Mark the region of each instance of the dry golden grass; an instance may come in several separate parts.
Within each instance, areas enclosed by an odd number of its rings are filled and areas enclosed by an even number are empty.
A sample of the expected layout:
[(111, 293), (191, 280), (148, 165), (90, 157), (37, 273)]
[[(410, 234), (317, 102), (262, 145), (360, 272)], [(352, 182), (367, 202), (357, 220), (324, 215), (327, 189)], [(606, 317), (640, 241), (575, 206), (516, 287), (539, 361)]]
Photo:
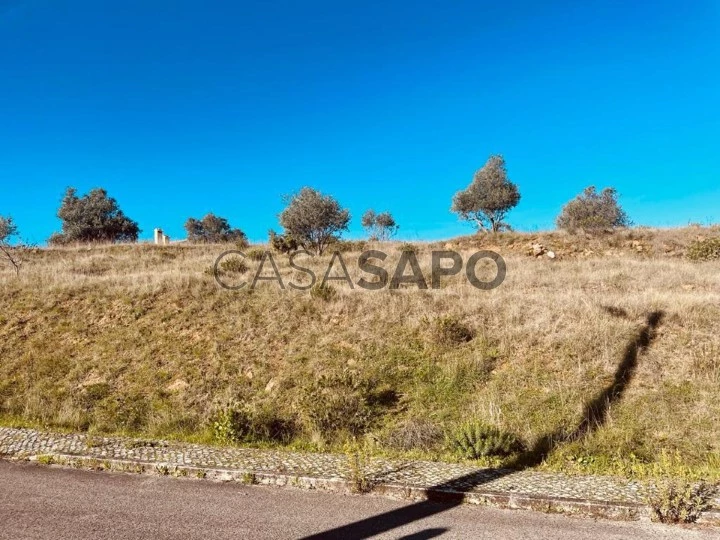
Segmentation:
[[(682, 256), (691, 240), (720, 234), (716, 229), (689, 228), (663, 231), (638, 229), (598, 238), (573, 237), (559, 233), (467, 237), (437, 244), (418, 244), (418, 256), (428, 281), (431, 248), (458, 248), (465, 260), (479, 248), (495, 248), (507, 259), (507, 281), (493, 291), (476, 290), (460, 276), (444, 279), (441, 290), (368, 291), (331, 281), (335, 294), (328, 299), (264, 282), (255, 290), (226, 291), (205, 271), (227, 246), (134, 245), (36, 250), (17, 279), (9, 268), (0, 267), (0, 413), (6, 422), (33, 423), (51, 427), (209, 440), (217, 413), (230, 403), (240, 404), (255, 424), (246, 441), (310, 448), (337, 448), (352, 435), (369, 435), (380, 452), (401, 423), (415, 419), (429, 420), (441, 432), (473, 417), (516, 434), (530, 445), (550, 433), (570, 433), (581, 423), (583, 407), (608, 386), (651, 312), (665, 313), (647, 350), (639, 352), (637, 369), (622, 395), (611, 403), (605, 421), (581, 437), (555, 447), (545, 466), (563, 470), (633, 473), (655, 463), (663, 453), (677, 453), (692, 472), (716, 477), (720, 475), (720, 264), (687, 262)], [(468, 329), (473, 339), (449, 342), (436, 338), (440, 319)], [(558, 253), (556, 260), (527, 255), (529, 244), (538, 241)], [(400, 253), (398, 244), (373, 245), (391, 255), (382, 265), (392, 273)], [(417, 449), (416, 455), (449, 457), (440, 442)], [(354, 282), (362, 276), (356, 264), (358, 252), (342, 253)], [(317, 259), (297, 258), (322, 276), (330, 255)], [(275, 256), (285, 280), (300, 277), (281, 254)], [(246, 275), (228, 274), (227, 279), (251, 279), (258, 262), (249, 260)]]

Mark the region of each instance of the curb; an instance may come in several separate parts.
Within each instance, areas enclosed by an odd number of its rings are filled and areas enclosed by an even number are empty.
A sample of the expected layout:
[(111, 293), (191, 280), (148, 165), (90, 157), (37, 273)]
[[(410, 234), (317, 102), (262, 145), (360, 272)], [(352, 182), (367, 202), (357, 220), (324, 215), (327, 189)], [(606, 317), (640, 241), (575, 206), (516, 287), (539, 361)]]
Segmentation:
[[(39, 455), (9, 456), (0, 454), (0, 458), (12, 461), (28, 461), (50, 466), (99, 471), (120, 472), (180, 478), (190, 478), (220, 482), (233, 482), (245, 485), (257, 485), (327, 491), (345, 494), (358, 494), (351, 481), (344, 478), (293, 475), (240, 469), (203, 468), (197, 466), (115, 459), (105, 459), (67, 454), (48, 453)], [(652, 513), (647, 506), (640, 504), (545, 496), (531, 494), (475, 491), (467, 492), (386, 483), (379, 482), (363, 493), (399, 500), (420, 502), (427, 501), (495, 507), (503, 509), (528, 510), (602, 519), (632, 521), (649, 521)], [(696, 523), (702, 525), (720, 526), (720, 510), (713, 509), (703, 513)]]

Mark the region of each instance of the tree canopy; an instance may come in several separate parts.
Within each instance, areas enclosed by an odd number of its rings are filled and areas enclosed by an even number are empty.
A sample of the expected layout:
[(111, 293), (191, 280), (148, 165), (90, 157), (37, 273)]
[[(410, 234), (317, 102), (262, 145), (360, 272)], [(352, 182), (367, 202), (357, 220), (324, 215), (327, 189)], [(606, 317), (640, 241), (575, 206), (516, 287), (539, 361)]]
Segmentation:
[(375, 240), (386, 241), (396, 234), (399, 227), (390, 213), (386, 212), (376, 213), (372, 208), (365, 212), (361, 219), (362, 226), (367, 230), (371, 239)]
[(341, 207), (337, 200), (312, 188), (304, 187), (298, 192), (285, 198), (288, 206), (279, 215), (280, 224), (288, 235), (305, 248), (314, 250), (318, 254), (322, 254), (330, 242), (336, 240), (343, 231), (347, 230), (350, 219), (350, 214), (348, 210)]
[(241, 230), (237, 228), (232, 228), (227, 219), (217, 216), (212, 213), (208, 213), (202, 219), (188, 218), (184, 226), (187, 234), (188, 241), (196, 243), (215, 243), (234, 242), (243, 244), (247, 244), (247, 238), (245, 233)]
[(505, 220), (507, 213), (520, 202), (520, 194), (517, 186), (509, 180), (504, 159), (501, 155), (492, 155), (487, 161), (483, 167), (476, 172), (470, 185), (464, 190), (457, 192), (453, 198), (451, 210), (459, 215), (461, 219), (473, 222), (480, 229), (495, 232), (509, 228)]
[(108, 196), (106, 190), (99, 188), (93, 189), (83, 196), (78, 197), (76, 188), (69, 187), (66, 191), (57, 214), (62, 222), (62, 232), (53, 234), (49, 240), (51, 244), (85, 243), (96, 242), (133, 242), (137, 241), (140, 231), (138, 224), (123, 213), (115, 199)]

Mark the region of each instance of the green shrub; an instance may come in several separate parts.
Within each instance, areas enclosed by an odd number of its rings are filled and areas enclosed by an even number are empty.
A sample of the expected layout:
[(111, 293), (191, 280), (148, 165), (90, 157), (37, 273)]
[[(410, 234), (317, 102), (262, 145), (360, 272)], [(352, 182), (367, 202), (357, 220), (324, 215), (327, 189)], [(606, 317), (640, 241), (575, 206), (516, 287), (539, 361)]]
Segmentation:
[(523, 446), (516, 436), (480, 422), (474, 421), (459, 425), (450, 435), (450, 444), (454, 452), (460, 456), (469, 459), (477, 459), (482, 457), (499, 456), (497, 457), (507, 456), (521, 450)]
[(246, 408), (239, 404), (232, 402), (220, 408), (215, 414), (212, 423), (213, 436), (216, 441), (225, 444), (231, 444), (243, 441), (249, 431), (250, 420)]
[(243, 274), (248, 271), (248, 266), (243, 260), (238, 257), (233, 257), (225, 260), (220, 263), (220, 268), (223, 272), (230, 273), (234, 273)]
[(330, 285), (326, 283), (321, 282), (313, 286), (310, 291), (311, 298), (316, 298), (326, 302), (329, 302), (333, 300), (337, 297), (337, 292), (335, 288)]
[(720, 237), (717, 237), (694, 241), (689, 247), (686, 255), (689, 260), (696, 261), (711, 261), (720, 259)]
[(336, 434), (343, 432), (354, 436), (361, 435), (371, 424), (377, 413), (377, 408), (372, 405), (372, 391), (373, 385), (351, 372), (345, 371), (340, 374), (328, 375), (322, 375), (303, 389), (298, 402), (298, 408), (307, 428), (319, 435), (325, 440), (332, 440)]
[(231, 402), (219, 408), (213, 417), (212, 424), (213, 437), (217, 441), (224, 444), (233, 444), (241, 442), (257, 442), (270, 441), (284, 444), (290, 442), (297, 431), (296, 423), (293, 419), (281, 417), (269, 406), (252, 406), (235, 402)]
[(692, 523), (696, 521), (702, 512), (710, 507), (713, 498), (717, 492), (717, 488), (704, 482), (691, 482), (687, 480), (666, 479), (651, 483), (644, 497), (653, 512), (653, 519), (663, 523)]
[(274, 250), (284, 254), (290, 253), (297, 250), (299, 246), (297, 241), (288, 234), (280, 234), (270, 229), (269, 234), (269, 244)]
[(440, 345), (456, 345), (468, 342), (472, 340), (474, 336), (473, 331), (458, 318), (454, 316), (444, 316), (436, 319), (432, 322), (431, 331), (431, 337), (434, 342)]
[(262, 260), (265, 255), (265, 250), (261, 248), (253, 248), (249, 250), (248, 250), (246, 254), (246, 256), (250, 259), (254, 261), (258, 261)]

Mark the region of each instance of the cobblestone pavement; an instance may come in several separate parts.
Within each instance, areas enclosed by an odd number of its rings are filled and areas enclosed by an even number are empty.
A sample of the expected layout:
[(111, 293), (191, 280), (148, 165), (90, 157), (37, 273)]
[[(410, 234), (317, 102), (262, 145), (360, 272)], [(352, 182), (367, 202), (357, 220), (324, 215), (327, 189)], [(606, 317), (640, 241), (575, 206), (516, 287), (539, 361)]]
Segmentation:
[[(210, 470), (218, 469), (257, 474), (273, 474), (324, 479), (351, 479), (347, 456), (334, 454), (305, 453), (230, 447), (217, 447), (171, 442), (109, 437), (105, 438), (91, 437), (81, 434), (56, 434), (27, 429), (0, 428), (0, 456), (18, 459), (27, 459), (39, 455), (76, 456), (101, 460), (115, 460), (170, 467), (176, 466)], [(439, 488), (467, 492), (498, 493), (587, 500), (611, 503), (641, 503), (641, 486), (636, 482), (611, 477), (591, 476), (574, 476), (529, 470), (515, 471), (492, 469), (479, 469), (468, 465), (418, 461), (403, 461), (374, 459), (368, 464), (365, 474), (375, 483), (413, 488)]]

